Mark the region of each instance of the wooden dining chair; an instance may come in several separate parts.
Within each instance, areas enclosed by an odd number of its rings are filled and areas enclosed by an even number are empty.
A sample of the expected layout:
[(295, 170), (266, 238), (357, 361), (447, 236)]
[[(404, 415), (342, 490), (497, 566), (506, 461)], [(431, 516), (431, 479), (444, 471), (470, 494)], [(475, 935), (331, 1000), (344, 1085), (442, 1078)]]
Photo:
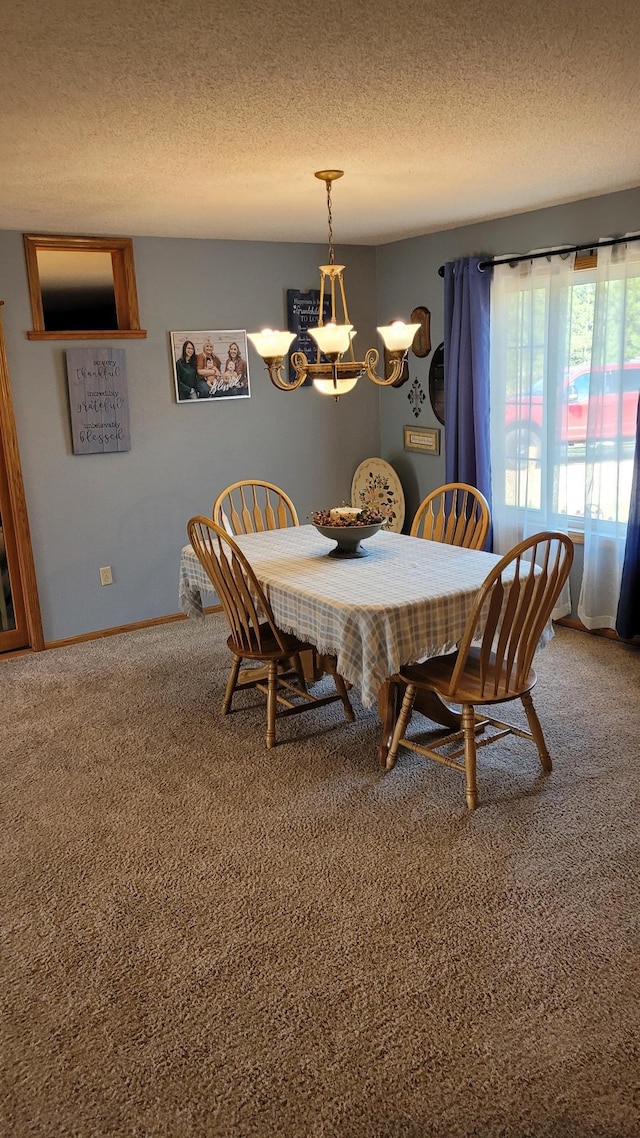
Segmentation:
[[(271, 749), (276, 743), (275, 721), (277, 717), (297, 714), (341, 700), (347, 721), (355, 718), (343, 678), (336, 671), (334, 657), (324, 656), (325, 668), (333, 677), (336, 693), (318, 698), (307, 690), (300, 658), (301, 653), (313, 650), (313, 646), (278, 628), (269, 603), (247, 559), (235, 542), (221, 526), (202, 516), (191, 518), (187, 526), (190, 543), (213, 585), (222, 605), (230, 627), (227, 643), (233, 657), (221, 712), (228, 714), (236, 689), (257, 688), (267, 695), (267, 721), (266, 746)], [(244, 659), (262, 662), (267, 669), (246, 669), (244, 675), (240, 677), (240, 666)], [(292, 697), (300, 698), (301, 702), (293, 703)]]
[(480, 491), (471, 485), (456, 482), (443, 485), (426, 496), (417, 509), (409, 535), (473, 549), (482, 549), (487, 535), (490, 523), (490, 513), (488, 503)]
[[(568, 537), (560, 533), (543, 532), (521, 542), (511, 549), (489, 573), (479, 591), (457, 651), (448, 655), (432, 657), (422, 664), (401, 667), (398, 677), (406, 687), (401, 709), (396, 722), (386, 764), (389, 770), (395, 763), (400, 745), (464, 773), (466, 777), (466, 798), (469, 811), (477, 806), (476, 750), (511, 733), (535, 741), (543, 770), (549, 772), (552, 764), (531, 695), (537, 677), (531, 661), (569, 573), (573, 559), (573, 545)], [(427, 746), (406, 735), (418, 689), (434, 692), (449, 703), (461, 704), (461, 729)], [(530, 730), (476, 712), (476, 706), (507, 702), (517, 698), (522, 701)], [(477, 732), (484, 732), (482, 739), (476, 739)]]
[(214, 503), (212, 517), (216, 524), (222, 526), (231, 536), (299, 525), (298, 517), (293, 503), (286, 493), (275, 485), (265, 481), (243, 480), (232, 484), (219, 494)]
[[(274, 484), (258, 480), (243, 480), (232, 484), (219, 494), (214, 503), (212, 517), (216, 524), (221, 526), (232, 536), (300, 525), (294, 504), (286, 493)], [(305, 673), (308, 679), (319, 677), (323, 671), (323, 662), (315, 649), (303, 656)]]

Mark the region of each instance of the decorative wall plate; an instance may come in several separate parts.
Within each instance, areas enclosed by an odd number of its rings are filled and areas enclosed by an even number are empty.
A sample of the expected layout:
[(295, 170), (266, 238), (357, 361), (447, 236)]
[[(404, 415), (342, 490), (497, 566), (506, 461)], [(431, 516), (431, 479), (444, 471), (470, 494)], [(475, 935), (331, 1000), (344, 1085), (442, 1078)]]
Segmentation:
[(358, 467), (353, 477), (351, 489), (351, 505), (364, 508), (377, 509), (387, 520), (382, 528), (398, 533), (402, 531), (405, 513), (405, 505), (403, 489), (395, 470), (383, 459), (374, 457), (363, 461)]

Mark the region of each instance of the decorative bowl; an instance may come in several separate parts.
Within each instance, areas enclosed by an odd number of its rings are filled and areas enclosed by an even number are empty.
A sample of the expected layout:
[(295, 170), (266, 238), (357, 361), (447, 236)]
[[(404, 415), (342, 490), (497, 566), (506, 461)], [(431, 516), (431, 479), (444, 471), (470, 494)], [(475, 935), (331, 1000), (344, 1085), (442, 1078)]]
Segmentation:
[(364, 525), (328, 525), (313, 523), (318, 532), (329, 540), (335, 540), (337, 544), (334, 549), (329, 551), (329, 556), (348, 558), (356, 558), (367, 556), (367, 551), (360, 548), (360, 543), (376, 534), (382, 527), (384, 523), (380, 522)]

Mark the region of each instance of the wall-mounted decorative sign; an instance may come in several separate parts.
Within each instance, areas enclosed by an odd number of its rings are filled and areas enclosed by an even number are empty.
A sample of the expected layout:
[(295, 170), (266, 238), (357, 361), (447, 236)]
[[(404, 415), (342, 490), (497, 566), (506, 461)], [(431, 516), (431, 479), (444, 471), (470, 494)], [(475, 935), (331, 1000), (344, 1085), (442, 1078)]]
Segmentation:
[[(318, 323), (320, 303), (320, 290), (308, 290), (304, 291), (287, 289), (287, 325), (289, 332), (296, 332), (296, 338), (291, 345), (290, 352), (302, 351), (310, 363), (315, 363), (317, 359), (317, 346), (308, 333), (308, 327), (316, 327)], [(331, 317), (331, 303), (329, 295), (325, 295), (323, 306), (323, 321), (326, 322)], [(292, 382), (296, 378), (294, 369), (290, 363), (289, 368), (289, 378)], [(309, 376), (301, 386), (308, 386), (313, 382)], [(321, 354), (321, 360), (326, 362), (325, 357)]]
[(416, 418), (421, 414), (422, 406), (426, 398), (425, 394), (417, 378), (415, 378), (408, 392), (407, 397)]
[(169, 333), (176, 397), (179, 403), (226, 398), (250, 398), (246, 330), (241, 330), (177, 331)]
[(101, 453), (127, 451), (131, 449), (129, 417), (129, 404), (125, 352), (123, 348), (97, 347), (67, 349), (66, 355), (73, 451), (77, 454)]
[(432, 428), (413, 426), (403, 426), (404, 450), (418, 451), (429, 454), (440, 455), (440, 437), (441, 433), (439, 428)]

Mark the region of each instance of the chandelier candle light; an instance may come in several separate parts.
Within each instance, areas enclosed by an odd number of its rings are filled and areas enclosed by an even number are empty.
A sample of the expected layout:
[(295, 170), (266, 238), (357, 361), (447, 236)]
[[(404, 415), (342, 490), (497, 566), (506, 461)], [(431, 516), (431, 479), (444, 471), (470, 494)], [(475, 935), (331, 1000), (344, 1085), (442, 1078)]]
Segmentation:
[[(320, 393), (330, 395), (336, 399), (354, 388), (359, 377), (364, 374), (378, 386), (392, 386), (400, 377), (408, 351), (420, 326), (398, 320), (389, 325), (378, 327), (390, 360), (390, 373), (381, 379), (376, 373), (379, 357), (378, 349), (368, 348), (362, 361), (356, 360), (353, 348), (353, 339), (356, 333), (349, 319), (343, 276), (344, 266), (334, 264), (331, 200), (331, 183), (344, 175), (342, 170), (322, 170), (314, 175), (325, 182), (327, 194), (329, 249), (328, 264), (320, 266), (320, 292), (318, 326), (307, 329), (317, 346), (317, 361), (311, 364), (303, 352), (293, 352), (291, 359), (296, 378), (290, 383), (283, 378), (282, 370), (286, 356), (296, 333), (268, 330), (248, 334), (248, 338), (265, 362), (272, 383), (282, 391), (297, 390), (310, 375), (314, 386)], [(323, 324), (324, 296), (329, 294), (331, 302), (331, 317)], [(338, 300), (341, 308), (342, 324), (337, 321)]]

